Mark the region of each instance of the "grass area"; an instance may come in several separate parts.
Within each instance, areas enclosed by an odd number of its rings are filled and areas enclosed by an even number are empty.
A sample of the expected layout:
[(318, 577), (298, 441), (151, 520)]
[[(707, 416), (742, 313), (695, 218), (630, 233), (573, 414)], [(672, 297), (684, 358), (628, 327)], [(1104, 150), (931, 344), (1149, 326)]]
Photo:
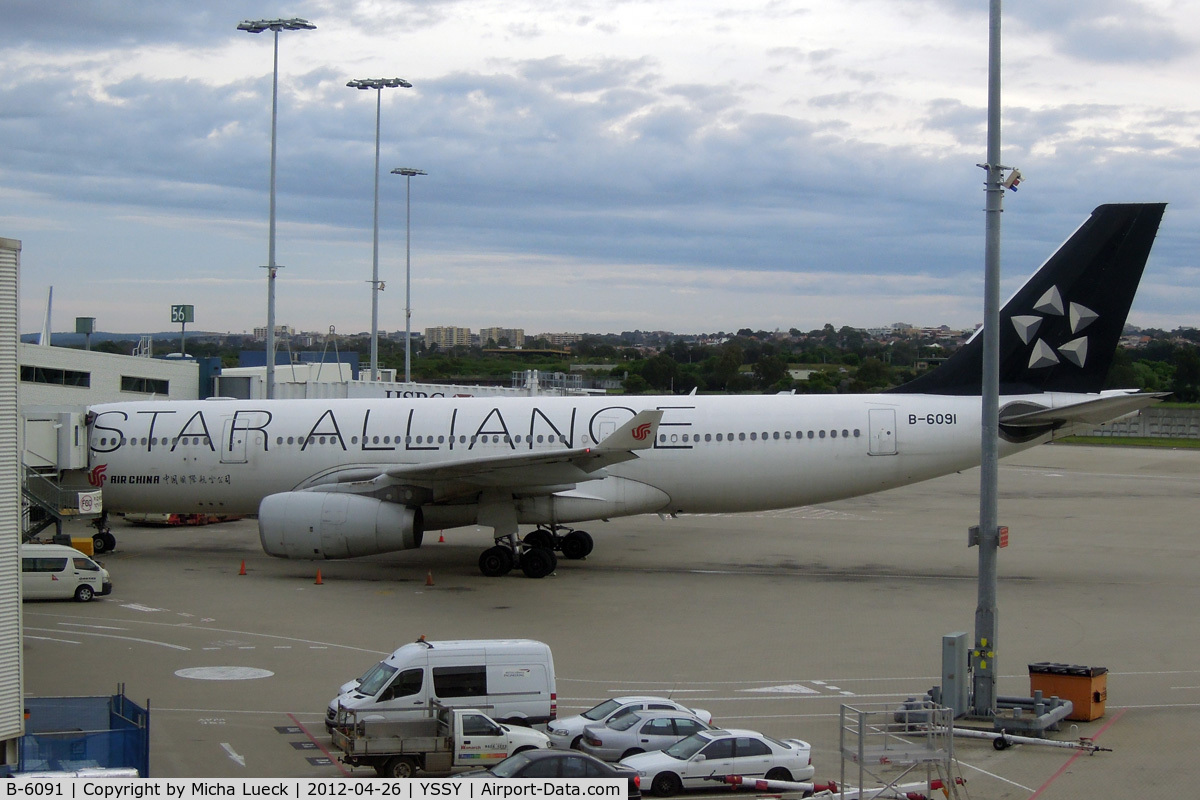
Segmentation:
[(1193, 449), (1200, 448), (1200, 439), (1179, 438), (1141, 437), (1071, 436), (1054, 440), (1056, 443), (1069, 444), (1121, 446), (1138, 447), (1151, 447), (1180, 449), (1184, 448)]

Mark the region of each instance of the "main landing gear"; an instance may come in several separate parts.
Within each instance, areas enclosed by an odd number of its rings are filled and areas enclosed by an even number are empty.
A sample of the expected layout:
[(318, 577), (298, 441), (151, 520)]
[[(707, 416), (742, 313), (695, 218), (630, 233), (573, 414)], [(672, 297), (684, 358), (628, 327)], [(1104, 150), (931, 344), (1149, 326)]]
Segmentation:
[[(513, 534), (496, 540), (497, 544), (483, 552), (479, 559), (479, 568), (484, 575), (490, 577), (503, 576), (518, 566), (528, 578), (542, 578), (552, 573), (557, 567), (556, 549), (567, 559), (583, 559), (594, 549), (592, 537), (583, 531), (565, 529), (560, 526), (540, 526), (520, 540)], [(559, 534), (560, 530), (567, 530), (566, 534)]]

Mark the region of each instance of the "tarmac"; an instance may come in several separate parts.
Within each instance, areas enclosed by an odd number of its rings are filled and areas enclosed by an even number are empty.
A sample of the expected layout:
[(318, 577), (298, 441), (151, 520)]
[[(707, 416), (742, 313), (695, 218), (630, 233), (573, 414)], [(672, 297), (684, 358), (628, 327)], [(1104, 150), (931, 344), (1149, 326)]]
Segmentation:
[[(841, 779), (838, 714), (841, 707), (898, 703), (940, 682), (942, 635), (975, 627), (977, 550), (967, 547), (967, 529), (978, 522), (978, 469), (913, 486), (826, 505), (757, 514), (635, 518), (591, 524), (596, 550), (584, 561), (563, 560), (547, 579), (484, 578), (475, 563), (491, 539), (484, 528), (428, 531), (421, 549), (340, 563), (275, 560), (261, 552), (254, 520), (185, 528), (138, 528), (115, 522), (118, 550), (100, 559), (113, 575), (114, 594), (91, 602), (24, 603), (24, 683), (27, 696), (111, 695), (122, 683), (131, 699), (151, 706), (151, 774), (156, 777), (371, 777), (374, 772), (340, 765), (322, 726), (324, 708), (339, 686), (403, 643), (417, 639), (527, 637), (549, 642), (555, 656), (560, 716), (571, 715), (615, 694), (664, 693), (711, 711), (717, 723), (810, 741), (818, 780)], [(1055, 739), (1090, 737), (1113, 752), (1089, 754), (1028, 744), (997, 751), (987, 742), (958, 739), (954, 749), (969, 798), (1191, 797), (1200, 781), (1200, 634), (1196, 609), (1200, 607), (1200, 451), (1046, 445), (1004, 460), (1000, 472), (1000, 522), (1010, 527), (1010, 545), (1000, 553), (998, 664), (1001, 695), (1029, 695), (1028, 664), (1049, 661), (1108, 668), (1105, 714), (1093, 722), (1068, 723)]]

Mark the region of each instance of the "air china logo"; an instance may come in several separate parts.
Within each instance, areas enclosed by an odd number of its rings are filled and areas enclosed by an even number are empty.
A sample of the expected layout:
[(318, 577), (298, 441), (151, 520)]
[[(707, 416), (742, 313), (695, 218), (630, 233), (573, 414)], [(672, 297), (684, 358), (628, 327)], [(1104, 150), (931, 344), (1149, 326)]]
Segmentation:
[(90, 485), (98, 488), (102, 487), (106, 479), (107, 464), (101, 464), (93, 468), (88, 474), (87, 478)]
[(652, 426), (651, 423), (642, 423), (633, 429), (632, 434), (633, 438), (638, 441), (644, 441), (650, 434)]

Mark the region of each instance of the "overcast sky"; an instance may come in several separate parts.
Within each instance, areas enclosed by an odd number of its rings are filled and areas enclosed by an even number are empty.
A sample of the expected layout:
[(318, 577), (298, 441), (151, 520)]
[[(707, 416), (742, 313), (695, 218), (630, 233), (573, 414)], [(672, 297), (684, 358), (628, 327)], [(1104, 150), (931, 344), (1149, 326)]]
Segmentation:
[[(318, 28), (280, 34), (277, 322), (304, 330), (348, 333), (369, 330), (376, 93), (346, 87), (351, 78), (404, 77), (414, 85), (381, 93), (380, 329), (404, 328), (405, 179), (388, 172), (403, 165), (429, 172), (412, 180), (412, 326), (522, 327), (528, 332), (705, 331), (909, 323), (971, 326), (982, 318), (983, 220), (988, 0), (419, 0), (305, 0), (289, 3), (218, 0), (3, 0), (0, 12), (0, 236), (22, 240), (21, 330), (40, 330), (49, 286), (54, 286), (54, 329), (73, 330), (75, 316), (94, 316), (105, 331), (171, 330), (169, 305), (195, 304), (194, 330), (246, 331), (265, 324), (272, 36), (237, 31), (240, 19), (303, 17)], [(1026, 182), (1004, 199), (1004, 294), (1013, 290), (1102, 202), (1163, 201), (1170, 203), (1130, 320), (1144, 326), (1200, 325), (1200, 19), (1195, 3), (1178, 0), (1009, 0), (1004, 5), (1004, 163), (1021, 168)]]

